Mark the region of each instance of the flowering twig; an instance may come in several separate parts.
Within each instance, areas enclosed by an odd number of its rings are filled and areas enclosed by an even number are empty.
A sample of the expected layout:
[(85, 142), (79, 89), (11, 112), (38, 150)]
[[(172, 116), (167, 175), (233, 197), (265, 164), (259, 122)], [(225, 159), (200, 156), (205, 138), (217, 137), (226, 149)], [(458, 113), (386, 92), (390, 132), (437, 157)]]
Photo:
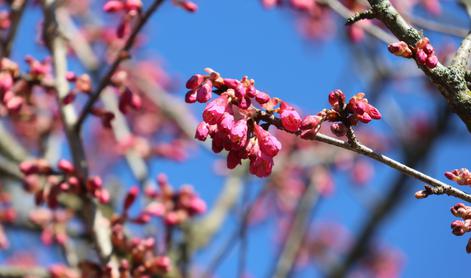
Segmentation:
[(147, 10), (142, 16), (130, 35), (127, 39), (123, 47), (117, 54), (117, 56), (105, 75), (102, 79), (94, 93), (91, 96), (86, 103), (83, 109), (75, 126), (76, 130), (80, 131), (83, 124), (94, 105), (100, 96), (105, 87), (108, 86), (113, 75), (116, 71), (121, 63), (123, 61), (129, 57), (129, 52), (133, 46), (140, 32), (150, 18), (154, 13), (161, 5), (165, 1), (161, 0), (155, 0)]
[[(67, 71), (67, 48), (63, 37), (57, 33), (56, 11), (57, 7), (57, 3), (53, 0), (48, 0), (44, 2), (45, 25), (45, 36), (47, 44), (50, 48), (53, 58), (57, 96), (65, 132), (76, 169), (81, 178), (86, 179), (88, 175), (88, 170), (83, 143), (79, 135), (74, 128), (76, 114), (72, 105), (62, 105), (62, 98), (66, 96), (69, 91), (68, 84), (66, 77)], [(112, 269), (112, 273), (117, 273), (117, 263), (112, 253), (112, 248), (110, 240), (110, 229), (108, 221), (97, 206), (94, 200), (91, 199), (87, 196), (83, 196), (84, 201), (83, 215), (88, 227), (92, 232), (94, 241), (98, 250), (98, 254), (103, 263), (109, 262)]]
[[(364, 254), (371, 240), (374, 236), (385, 218), (393, 213), (399, 205), (401, 201), (406, 195), (408, 187), (408, 180), (406, 175), (399, 173), (388, 188), (390, 188), (383, 194), (385, 197), (377, 201), (370, 211), (374, 212), (368, 216), (357, 235), (356, 239), (344, 257), (343, 261), (333, 266), (326, 276), (332, 278), (337, 278), (344, 277), (348, 271)], [(449, 124), (452, 115), (448, 111), (444, 113), (438, 113), (441, 115), (436, 122), (435, 126), (431, 133), (424, 142), (420, 142), (419, 147), (415, 144), (411, 146), (407, 146), (405, 141), (401, 144), (406, 151), (405, 160), (407, 164), (414, 168), (426, 160), (427, 156), (430, 152), (438, 138), (444, 134), (442, 131)]]
[[(432, 69), (418, 63), (419, 66), (422, 70), (433, 82), (448, 102), (453, 111), (458, 115), (465, 124), (471, 133), (471, 96), (467, 87), (464, 70), (460, 63), (455, 62), (453, 66), (447, 67), (438, 62), (436, 66)], [(409, 24), (405, 20), (391, 4), (389, 0), (368, 0), (374, 13), (376, 18), (383, 22), (386, 26), (400, 41), (404, 41), (408, 46), (416, 46), (423, 38), (419, 31), (414, 28)], [(456, 59), (467, 60), (461, 53), (467, 53), (459, 51)], [(467, 45), (469, 43), (463, 42)]]

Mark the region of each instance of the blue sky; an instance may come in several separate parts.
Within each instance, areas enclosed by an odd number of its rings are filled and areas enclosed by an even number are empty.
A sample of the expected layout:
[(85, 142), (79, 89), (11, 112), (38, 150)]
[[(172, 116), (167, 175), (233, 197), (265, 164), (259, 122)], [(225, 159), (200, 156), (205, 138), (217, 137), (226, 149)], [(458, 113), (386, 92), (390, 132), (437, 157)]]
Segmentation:
[[(167, 4), (157, 13), (146, 29), (147, 45), (139, 58), (154, 57), (164, 61), (165, 68), (173, 75), (183, 81), (194, 73), (199, 73), (207, 66), (220, 72), (223, 76), (237, 78), (246, 75), (256, 80), (257, 87), (300, 107), (308, 113), (314, 113), (325, 107), (328, 92), (337, 88), (343, 89), (348, 95), (369, 89), (362, 75), (363, 69), (354, 65), (351, 46), (345, 43), (342, 24), (337, 25), (338, 34), (324, 43), (306, 41), (297, 33), (292, 15), (283, 10), (265, 11), (257, 0), (230, 0), (220, 1), (200, 0), (198, 13), (189, 14)], [(417, 181), (401, 207), (380, 231), (380, 241), (401, 250), (406, 259), (402, 277), (450, 277), (463, 275), (463, 267), (471, 258), (463, 251), (468, 237), (452, 236), (449, 225), (454, 218), (448, 210), (457, 200), (443, 196), (431, 197), (425, 200), (415, 200), (413, 193), (421, 188), (422, 184)], [(369, 212), (358, 200), (358, 195), (382, 191), (395, 174), (384, 166), (375, 164), (376, 176), (369, 188), (356, 192), (343, 173), (336, 176), (336, 194), (321, 204), (313, 221), (333, 219), (356, 232)], [(166, 172), (173, 184), (191, 183), (211, 206), (225, 180), (212, 174), (213, 164), (219, 158), (203, 150), (199, 150), (185, 163), (154, 161), (151, 166), (152, 174)], [(427, 173), (444, 181), (443, 171), (469, 166), (471, 153), (469, 136), (455, 116), (453, 128), (464, 135), (458, 138), (443, 137), (438, 144), (425, 168)], [(273, 240), (276, 227), (269, 223), (249, 232), (248, 272), (255, 277), (265, 277), (276, 250)], [(406, 83), (409, 94), (397, 94), (397, 86), (387, 86), (378, 100), (379, 108), (392, 97), (412, 116), (414, 112), (431, 111), (432, 105), (424, 91), (422, 82), (415, 80)], [(14, 57), (23, 57), (25, 53), (38, 53), (39, 57), (45, 54), (30, 42), (35, 37), (38, 14), (38, 9), (29, 12), (18, 39), (19, 47), (14, 49)], [(237, 272), (237, 247), (218, 269), (218, 277), (235, 277)], [(215, 243), (220, 243), (232, 233), (237, 219), (230, 219)], [(392, 132), (385, 123), (372, 123), (371, 128)], [(199, 265), (204, 266), (211, 254), (204, 254), (198, 258)], [(313, 277), (313, 271), (298, 272), (299, 277)], [(175, 93), (183, 98), (185, 90), (182, 84)], [(249, 184), (253, 194), (259, 189), (259, 184)], [(201, 111), (202, 107), (193, 106), (195, 114)], [(397, 58), (388, 57), (387, 60), (397, 62)], [(392, 152), (393, 156), (400, 159), (400, 154)]]

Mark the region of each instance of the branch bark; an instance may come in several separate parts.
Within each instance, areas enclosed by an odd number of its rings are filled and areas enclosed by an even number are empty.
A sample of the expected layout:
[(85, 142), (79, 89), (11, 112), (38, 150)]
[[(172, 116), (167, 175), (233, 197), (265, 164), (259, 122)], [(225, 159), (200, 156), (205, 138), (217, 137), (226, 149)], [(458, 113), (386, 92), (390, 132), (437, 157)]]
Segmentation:
[[(469, 39), (466, 38), (455, 57), (455, 62), (449, 68), (439, 63), (436, 68), (430, 69), (424, 66), (418, 65), (422, 70), (431, 80), (439, 90), (448, 103), (453, 112), (457, 114), (465, 124), (471, 133), (471, 93), (467, 87), (465, 76), (465, 70), (463, 70), (463, 63), (467, 64), (467, 60), (469, 59), (469, 52), (463, 50), (469, 48)], [(391, 4), (389, 0), (368, 0), (374, 13), (376, 18), (383, 22), (390, 31), (400, 40), (405, 42), (412, 47), (423, 37), (418, 30), (409, 25), (406, 21)]]

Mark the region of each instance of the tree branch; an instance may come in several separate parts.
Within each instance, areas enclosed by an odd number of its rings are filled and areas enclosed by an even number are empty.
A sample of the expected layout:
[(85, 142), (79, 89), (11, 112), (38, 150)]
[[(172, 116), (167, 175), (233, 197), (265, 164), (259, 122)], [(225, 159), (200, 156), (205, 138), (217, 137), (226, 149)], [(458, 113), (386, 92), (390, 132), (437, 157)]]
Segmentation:
[(156, 10), (158, 9), (163, 2), (163, 0), (155, 0), (152, 4), (143, 15), (127, 39), (123, 47), (117, 54), (117, 56), (105, 75), (99, 84), (95, 91), (88, 100), (80, 115), (79, 119), (75, 127), (78, 132), (79, 133), (84, 122), (89, 113), (105, 88), (109, 84), (112, 77), (118, 68), (122, 61), (128, 58), (129, 53), (128, 53), (133, 46), (137, 37), (142, 29)]
[[(465, 124), (471, 133), (471, 94), (467, 88), (465, 77), (465, 73), (461, 66), (452, 66), (447, 68), (440, 63), (434, 69), (430, 69), (424, 66), (418, 65), (422, 70), (433, 82), (448, 102), (451, 108), (461, 119)], [(400, 40), (405, 42), (411, 46), (415, 46), (418, 41), (422, 38), (420, 32), (408, 24), (405, 20), (391, 4), (389, 0), (368, 0), (377, 19), (383, 22), (390, 31)]]
[(289, 277), (305, 237), (306, 230), (309, 228), (310, 217), (313, 209), (318, 202), (319, 198), (320, 197), (313, 177), (312, 177), (300, 199), (297, 207), (287, 236), (283, 242), (284, 242), (281, 252), (278, 257), (278, 259), (272, 275), (270, 277), (282, 278)]

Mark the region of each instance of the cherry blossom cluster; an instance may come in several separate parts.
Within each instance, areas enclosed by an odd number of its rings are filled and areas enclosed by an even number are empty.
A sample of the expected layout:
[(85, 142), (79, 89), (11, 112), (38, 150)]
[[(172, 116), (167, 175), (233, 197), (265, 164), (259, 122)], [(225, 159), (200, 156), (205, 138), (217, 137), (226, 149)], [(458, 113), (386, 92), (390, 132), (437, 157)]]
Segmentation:
[(449, 179), (455, 182), (459, 185), (471, 185), (471, 172), (466, 168), (460, 168), (462, 169), (457, 169), (450, 171), (445, 172), (445, 176)]
[(42, 229), (41, 237), (41, 241), (46, 245), (50, 245), (54, 242), (64, 246), (68, 239), (67, 226), (69, 222), (73, 217), (73, 213), (69, 211), (57, 209), (58, 210), (52, 210), (44, 208), (42, 208), (35, 210), (31, 211), (29, 215), (29, 220), (36, 225)]
[(118, 38), (123, 38), (127, 36), (131, 31), (131, 24), (134, 18), (140, 14), (142, 7), (142, 0), (110, 0), (103, 5), (103, 10), (108, 13), (118, 13), (122, 15), (121, 21), (116, 30), (116, 34)]
[[(103, 9), (106, 13), (110, 13), (117, 14), (121, 15), (121, 21), (116, 30), (116, 34), (118, 38), (123, 38), (131, 33), (132, 24), (133, 20), (141, 14), (143, 8), (143, 4), (141, 0), (109, 0), (104, 4)], [(195, 12), (198, 8), (196, 4), (188, 0), (173, 0), (172, 2), (177, 6), (182, 8), (190, 12)]]
[(22, 162), (19, 167), (21, 172), (26, 176), (23, 183), (25, 190), (35, 195), (36, 204), (41, 204), (46, 203), (50, 209), (59, 207), (59, 195), (62, 193), (70, 193), (78, 195), (86, 193), (95, 198), (102, 204), (108, 203), (110, 198), (110, 194), (104, 186), (101, 178), (97, 176), (91, 177), (84, 181), (77, 175), (75, 167), (70, 161), (63, 159), (58, 162), (55, 169), (51, 166), (49, 162), (44, 159), (35, 159)]
[(359, 122), (368, 123), (372, 120), (377, 120), (382, 118), (381, 114), (376, 107), (368, 103), (364, 93), (356, 93), (347, 103), (345, 94), (340, 90), (335, 90), (331, 92), (330, 91), (328, 99), (333, 109), (325, 110), (320, 113), (325, 120), (332, 122), (331, 129), (332, 133), (339, 137), (346, 135), (349, 127), (357, 125)]
[(204, 201), (198, 197), (190, 185), (183, 185), (179, 190), (174, 190), (164, 174), (160, 174), (157, 179), (159, 190), (151, 187), (146, 188), (144, 193), (147, 198), (148, 202), (144, 208), (140, 211), (136, 217), (129, 217), (129, 211), (139, 196), (139, 189), (136, 185), (129, 189), (122, 203), (123, 209), (120, 215), (115, 215), (112, 219), (112, 235), (111, 239), (114, 248), (118, 254), (126, 254), (130, 255), (121, 261), (120, 267), (123, 277), (142, 277), (146, 275), (160, 275), (168, 272), (171, 267), (171, 262), (169, 257), (155, 253), (157, 242), (153, 237), (143, 238), (130, 238), (126, 235), (125, 228), (125, 223), (129, 222), (137, 224), (145, 224), (150, 222), (153, 217), (161, 218), (166, 226), (165, 233), (167, 234), (171, 233), (172, 228), (177, 226), (189, 219), (206, 211), (206, 205)]
[(11, 203), (11, 195), (6, 192), (0, 192), (0, 249), (5, 249), (9, 247), (9, 242), (7, 238), (3, 228), (2, 223), (6, 224), (13, 223), (13, 222), (16, 218), (16, 212)]
[(139, 194), (139, 188), (136, 186), (131, 187), (127, 193), (123, 203), (123, 209), (122, 214), (114, 218), (114, 223), (123, 223), (128, 220), (138, 224), (146, 224), (154, 217), (161, 218), (166, 225), (173, 226), (178, 225), (195, 216), (206, 212), (206, 203), (200, 198), (190, 185), (184, 185), (178, 190), (173, 189), (165, 174), (160, 174), (157, 179), (159, 190), (151, 187), (146, 188), (144, 193), (149, 201), (143, 210), (134, 218), (129, 217), (128, 212), (130, 208), (136, 200)]
[[(467, 206), (462, 203), (457, 203), (451, 208), (451, 212), (455, 217), (459, 217), (463, 220), (456, 220), (451, 223), (451, 227), (453, 235), (461, 236), (471, 231), (471, 207)], [(471, 254), (471, 238), (470, 238), (466, 247), (466, 251)]]
[[(309, 115), (303, 118), (295, 108), (279, 98), (272, 98), (266, 93), (256, 89), (254, 80), (244, 76), (241, 80), (222, 78), (220, 74), (210, 69), (206, 69), (207, 75), (195, 74), (187, 81), (186, 88), (190, 90), (185, 94), (185, 102), (190, 103), (204, 103), (208, 102), (203, 112), (203, 121), (199, 123), (195, 135), (198, 140), (205, 141), (208, 137), (212, 137), (212, 149), (216, 154), (224, 150), (228, 151), (227, 162), (227, 167), (232, 170), (244, 159), (250, 159), (249, 172), (259, 177), (266, 177), (271, 173), (273, 165), (273, 159), (281, 149), (281, 144), (277, 138), (268, 131), (269, 126), (273, 124), (278, 128), (298, 135), (304, 139), (314, 139), (323, 121), (333, 122), (331, 130), (338, 136), (346, 135), (347, 127), (353, 126), (360, 122), (367, 123), (374, 119), (380, 119), (381, 115), (377, 109), (368, 102), (363, 93), (358, 93), (345, 104), (345, 94), (338, 89), (329, 94), (329, 101), (332, 106), (331, 110), (326, 109), (316, 115)], [(213, 93), (219, 96), (211, 100)]]
[(29, 71), (23, 75), (20, 74), (19, 65), (8, 58), (2, 58), (0, 62), (0, 102), (6, 109), (8, 113), (17, 114), (21, 111), (21, 108), (27, 104), (29, 106), (33, 105), (31, 98), (32, 90), (34, 86), (41, 86), (47, 90), (51, 88), (53, 84), (51, 73), (51, 62), (49, 57), (41, 61), (40, 61), (30, 56), (26, 56), (25, 61), (29, 67)]
[[(198, 140), (205, 141), (209, 135), (212, 139), (212, 148), (215, 153), (219, 153), (224, 149), (230, 152), (227, 157), (227, 167), (232, 170), (244, 159), (250, 159), (250, 172), (260, 177), (268, 176), (271, 172), (273, 165), (273, 157), (277, 155), (281, 148), (281, 143), (263, 127), (257, 119), (258, 111), (251, 103), (255, 102), (274, 111), (274, 106), (281, 100), (272, 100), (269, 95), (255, 88), (254, 81), (244, 77), (240, 80), (223, 78), (215, 71), (207, 69), (208, 75), (197, 74), (191, 77), (185, 85), (189, 90), (185, 97), (187, 103), (199, 102), (204, 103), (208, 102), (203, 112), (203, 121), (198, 125), (195, 136)], [(295, 132), (299, 129), (302, 120), (298, 113), (295, 109), (284, 102), (278, 111), (283, 115), (282, 122), (286, 129)], [(208, 103), (213, 94), (213, 86), (218, 97)]]
[(388, 45), (388, 49), (392, 54), (406, 58), (410, 58), (414, 57), (418, 64), (425, 66), (428, 68), (432, 69), (436, 67), (438, 63), (438, 58), (435, 53), (435, 51), (428, 38), (424, 36), (414, 47), (410, 47), (406, 42), (401, 41), (394, 43)]
[(169, 257), (164, 255), (156, 254), (156, 241), (153, 237), (141, 238), (136, 237), (134, 238), (129, 238), (125, 232), (124, 226), (119, 224), (114, 224), (112, 228), (111, 240), (115, 251), (118, 255), (122, 254), (123, 255), (128, 254), (128, 258), (123, 258), (120, 262), (119, 270), (121, 275), (120, 277), (149, 277), (146, 275), (161, 275), (167, 273), (171, 268), (171, 261)]

